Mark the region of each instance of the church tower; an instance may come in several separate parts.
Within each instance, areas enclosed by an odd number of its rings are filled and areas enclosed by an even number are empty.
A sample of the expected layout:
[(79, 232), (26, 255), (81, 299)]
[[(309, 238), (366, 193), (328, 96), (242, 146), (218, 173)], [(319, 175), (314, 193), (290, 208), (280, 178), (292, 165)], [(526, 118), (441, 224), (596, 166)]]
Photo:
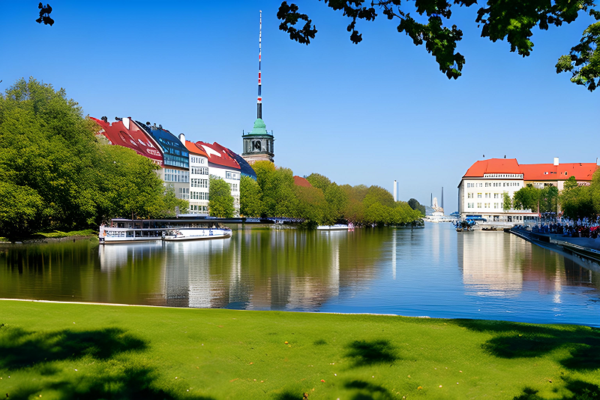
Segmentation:
[(257, 113), (257, 118), (254, 123), (252, 131), (243, 134), (243, 151), (242, 156), (250, 165), (257, 161), (274, 161), (274, 139), (273, 135), (267, 132), (265, 123), (262, 118), (262, 100), (261, 89), (262, 85), (261, 66), (261, 52), (262, 30), (262, 11), (260, 11), (259, 30), (259, 59), (258, 82)]

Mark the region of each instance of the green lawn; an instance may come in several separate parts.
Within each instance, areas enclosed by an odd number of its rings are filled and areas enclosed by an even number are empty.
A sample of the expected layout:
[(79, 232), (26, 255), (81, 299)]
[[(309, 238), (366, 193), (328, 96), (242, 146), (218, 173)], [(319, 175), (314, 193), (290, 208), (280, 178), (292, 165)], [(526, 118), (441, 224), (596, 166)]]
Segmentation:
[(470, 320), (443, 320), (380, 316), (157, 308), (0, 301), (0, 386), (0, 395), (13, 399), (97, 399), (301, 399), (306, 395), (310, 399), (470, 399), (600, 399), (600, 330), (577, 326), (536, 325)]

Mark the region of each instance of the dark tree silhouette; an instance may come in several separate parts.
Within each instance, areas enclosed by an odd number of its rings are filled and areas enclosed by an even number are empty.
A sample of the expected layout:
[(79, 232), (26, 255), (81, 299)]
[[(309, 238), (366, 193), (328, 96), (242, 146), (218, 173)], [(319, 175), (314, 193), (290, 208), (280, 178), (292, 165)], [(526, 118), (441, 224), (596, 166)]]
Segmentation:
[[(461, 6), (470, 7), (479, 3), (476, 0), (374, 0), (319, 0), (335, 11), (340, 12), (351, 19), (346, 31), (350, 32), (350, 40), (356, 44), (362, 42), (362, 35), (357, 29), (357, 20), (374, 21), (380, 12), (389, 20), (397, 21), (396, 30), (409, 36), (415, 45), (425, 45), (426, 50), (435, 57), (441, 71), (450, 79), (459, 77), (466, 61), (464, 56), (456, 51), (458, 42), (462, 40), (463, 32), (455, 25), (449, 26), (448, 22), (454, 10)], [(591, 9), (596, 5), (593, 0), (572, 1), (568, 0), (481, 0), (482, 5), (478, 10), (475, 22), (481, 29), (481, 37), (488, 37), (491, 41), (506, 40), (510, 44), (511, 52), (515, 52), (524, 57), (530, 55), (534, 45), (531, 39), (535, 27), (547, 31), (551, 25), (558, 26), (575, 21), (582, 14), (588, 14), (597, 21), (600, 21), (600, 12)], [(586, 86), (591, 92), (600, 84), (600, 22), (595, 22), (584, 31), (581, 43), (572, 48), (570, 55), (562, 56), (556, 66), (558, 72), (572, 72), (571, 82)], [(307, 45), (315, 38), (317, 30), (309, 16), (300, 12), (298, 6), (283, 1), (276, 16), (281, 22), (279, 29), (289, 34), (291, 39)]]
[(52, 7), (48, 4), (45, 6), (40, 2), (38, 6), (39, 10), (40, 8), (39, 14), (39, 18), (35, 20), (37, 21), (35, 22), (42, 23), (42, 22), (46, 25), (50, 25), (51, 27), (54, 23), (54, 21), (50, 16), (51, 11), (52, 13)]

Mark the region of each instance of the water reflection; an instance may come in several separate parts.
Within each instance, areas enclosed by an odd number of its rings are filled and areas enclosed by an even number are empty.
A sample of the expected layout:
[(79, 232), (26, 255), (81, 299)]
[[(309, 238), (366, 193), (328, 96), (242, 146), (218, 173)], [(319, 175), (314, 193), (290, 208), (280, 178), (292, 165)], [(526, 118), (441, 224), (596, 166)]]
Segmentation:
[(351, 232), (312, 232), (296, 230), (240, 229), (228, 240), (101, 246), (91, 241), (0, 248), (0, 297), (175, 306), (180, 307), (387, 313), (416, 316), (505, 319), (521, 321), (577, 323), (600, 325), (600, 268), (595, 264), (540, 248), (509, 234), (488, 232), (456, 233), (448, 224), (428, 224), (425, 230), (368, 229)]

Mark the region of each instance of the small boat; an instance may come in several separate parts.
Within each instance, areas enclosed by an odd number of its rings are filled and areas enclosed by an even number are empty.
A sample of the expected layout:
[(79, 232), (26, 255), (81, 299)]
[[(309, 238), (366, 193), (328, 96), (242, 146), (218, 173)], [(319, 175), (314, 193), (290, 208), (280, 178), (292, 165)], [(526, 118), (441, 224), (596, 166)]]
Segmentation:
[(163, 241), (181, 241), (200, 240), (223, 239), (231, 237), (232, 233), (231, 229), (227, 228), (174, 228), (172, 229), (167, 229), (163, 237)]
[(349, 230), (349, 226), (346, 224), (337, 224), (333, 225), (321, 225), (317, 227), (317, 230), (326, 231)]

